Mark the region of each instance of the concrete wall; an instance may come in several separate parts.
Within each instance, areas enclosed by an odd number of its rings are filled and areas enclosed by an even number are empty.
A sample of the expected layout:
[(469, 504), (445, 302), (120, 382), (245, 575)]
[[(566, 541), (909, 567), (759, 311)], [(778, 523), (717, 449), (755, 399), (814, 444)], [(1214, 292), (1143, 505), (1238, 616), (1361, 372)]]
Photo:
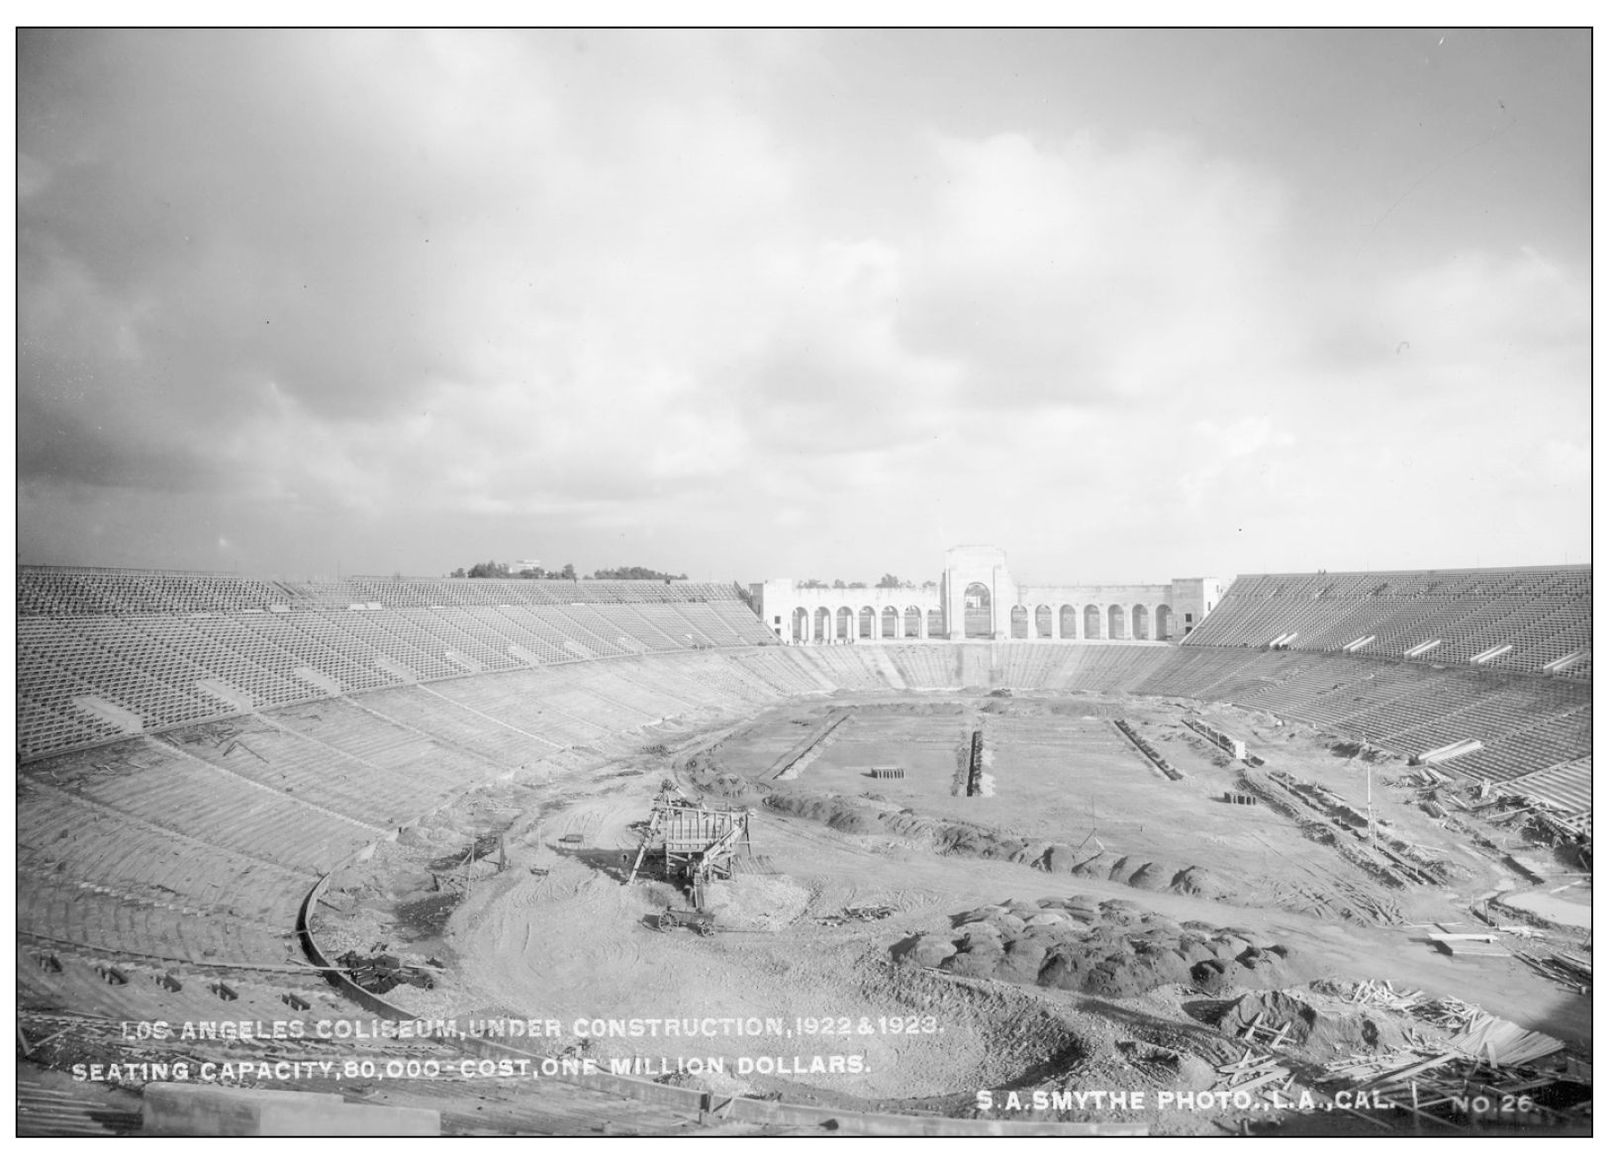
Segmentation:
[(1171, 586), (1173, 608), (1179, 621), (1178, 638), (1185, 636), (1192, 628), (1199, 625), (1220, 600), (1232, 580), (1220, 578), (1195, 578), (1191, 579), (1173, 579)]
[[(785, 642), (792, 642), (795, 633), (792, 622), (796, 611), (805, 610), (809, 625), (823, 611), (828, 611), (831, 623), (835, 622), (841, 608), (850, 609), (854, 623), (865, 608), (873, 609), (877, 621), (888, 607), (894, 609), (898, 620), (902, 620), (909, 608), (916, 608), (920, 615), (920, 637), (941, 637), (925, 633), (929, 613), (939, 607), (936, 588), (862, 588), (844, 589), (799, 587), (792, 579), (769, 580), (762, 584), (762, 621)], [(853, 630), (852, 640), (860, 641)], [(808, 641), (815, 641), (810, 630)]]
[[(1004, 551), (993, 546), (964, 546), (948, 549), (939, 587), (929, 589), (805, 588), (786, 578), (762, 583), (762, 619), (783, 641), (812, 643), (965, 638), (966, 596), (971, 585), (981, 583), (990, 595), (991, 637), (995, 640), (1180, 640), (1220, 599), (1225, 581), (1218, 578), (1174, 579), (1165, 584), (1018, 585), (1009, 569)], [(898, 624), (891, 639), (883, 636), (881, 621), (888, 608), (895, 611)], [(918, 634), (906, 633), (903, 624), (910, 609), (920, 612)], [(859, 619), (872, 610), (874, 624), (869, 635), (860, 635)], [(1038, 608), (1048, 609), (1044, 628), (1038, 628)], [(941, 612), (941, 627), (932, 627), (931, 611)], [(1089, 609), (1096, 611), (1096, 628), (1089, 621)], [(1023, 612), (1023, 627), (1015, 625)]]

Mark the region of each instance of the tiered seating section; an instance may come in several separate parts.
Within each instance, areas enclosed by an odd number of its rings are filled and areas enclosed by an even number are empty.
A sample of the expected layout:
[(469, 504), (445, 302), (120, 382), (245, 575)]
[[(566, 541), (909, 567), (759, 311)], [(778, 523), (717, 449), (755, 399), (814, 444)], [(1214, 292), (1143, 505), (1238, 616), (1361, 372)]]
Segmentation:
[(1543, 678), (1538, 675), (1500, 675), (1474, 668), (1452, 668), (1302, 652), (1185, 649), (1139, 685), (1140, 692), (1229, 702), (1309, 724), (1408, 757), (1470, 737), (1486, 743), (1483, 750), (1443, 763), (1440, 770), (1500, 781), (1588, 754), (1591, 740), (1591, 684)]
[(336, 695), (536, 666), (681, 650), (774, 644), (776, 640), (729, 585), (681, 582), (353, 578), (290, 583), (219, 574), (25, 566), (19, 570), (19, 754), (23, 761), (140, 732), (149, 732)]
[[(220, 576), (161, 576), (147, 589), (123, 587), (116, 572), (25, 572), (19, 633), (19, 747), (32, 759), (18, 769), (19, 1002), (32, 1008), (109, 1016), (284, 1017), (283, 982), (296, 989), (319, 1015), (353, 1009), (288, 967), (297, 904), (318, 876), (358, 849), (471, 789), (535, 763), (556, 769), (709, 725), (742, 720), (782, 700), (844, 691), (995, 689), (1184, 696), (1260, 708), (1409, 755), (1471, 736), (1486, 746), (1444, 767), (1578, 803), (1590, 788), (1591, 684), (1571, 678), (1255, 645), (1209, 646), (1207, 621), (1187, 647), (1139, 643), (778, 645), (731, 590), (657, 586), (653, 600), (602, 583), (574, 603), (500, 599), (500, 586), (448, 585), (445, 602), (424, 601), (443, 580), (359, 580), (288, 587)], [(1239, 637), (1282, 622), (1254, 618), (1280, 596), (1252, 594), (1219, 633)], [(239, 1001), (211, 997), (207, 984), (221, 976), (237, 985)], [(110, 963), (131, 979), (115, 985), (100, 972)], [(355, 591), (382, 608), (349, 610)], [(1465, 617), (1497, 612), (1464, 603)]]
[(1481, 570), (1239, 576), (1213, 612), (1183, 642), (1190, 647), (1271, 647), (1318, 651), (1347, 651), (1358, 656), (1404, 657), (1456, 666), (1476, 665), (1474, 659), (1503, 647), (1505, 651), (1478, 664), (1488, 669), (1591, 680), (1591, 567), (1584, 566), (1485, 569)]

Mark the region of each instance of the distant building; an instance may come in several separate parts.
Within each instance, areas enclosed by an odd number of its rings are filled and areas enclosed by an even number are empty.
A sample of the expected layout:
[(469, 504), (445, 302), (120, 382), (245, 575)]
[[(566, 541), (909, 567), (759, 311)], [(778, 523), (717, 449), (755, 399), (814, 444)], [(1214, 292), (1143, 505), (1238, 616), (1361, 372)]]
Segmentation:
[(1175, 579), (1159, 584), (1034, 586), (1018, 584), (1010, 575), (1002, 549), (966, 545), (948, 550), (940, 586), (893, 588), (806, 588), (789, 579), (768, 580), (762, 587), (762, 620), (786, 643), (821, 643), (921, 639), (961, 640), (1176, 641), (1191, 631), (1220, 600), (1225, 581), (1214, 578)]

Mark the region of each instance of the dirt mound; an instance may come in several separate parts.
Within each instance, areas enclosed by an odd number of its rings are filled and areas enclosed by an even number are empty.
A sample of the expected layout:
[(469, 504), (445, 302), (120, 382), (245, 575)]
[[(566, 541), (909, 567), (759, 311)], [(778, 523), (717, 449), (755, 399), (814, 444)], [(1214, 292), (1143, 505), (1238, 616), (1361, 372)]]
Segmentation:
[(1248, 993), (1229, 1003), (1216, 1024), (1226, 1035), (1237, 1036), (1253, 1022), (1275, 1030), (1286, 1030), (1286, 1040), (1311, 1059), (1323, 1060), (1348, 1050), (1400, 1047), (1409, 1039), (1406, 1029), (1395, 1020), (1381, 1015), (1377, 1017), (1350, 1005), (1313, 996), (1302, 990)]
[(811, 896), (809, 891), (788, 878), (742, 874), (726, 882), (715, 883), (706, 887), (706, 903), (720, 929), (780, 931), (804, 913)]
[(761, 793), (752, 782), (736, 774), (723, 770), (717, 763), (715, 752), (709, 748), (689, 761), (687, 769), (696, 786), (701, 790), (732, 802), (750, 804), (761, 800)]
[(774, 793), (764, 801), (771, 808), (819, 822), (846, 833), (869, 834), (880, 830), (879, 812), (869, 803), (847, 797), (786, 793)]
[(953, 931), (915, 935), (892, 949), (897, 961), (917, 964), (959, 976), (1049, 987), (1117, 998), (1136, 997), (1166, 983), (1192, 985), (1212, 993), (1235, 987), (1263, 988), (1292, 981), (1289, 950), (1280, 946), (1260, 947), (1231, 931), (1200, 932), (1123, 900), (1098, 901), (1080, 895), (1066, 899), (1045, 898), (1034, 904), (1019, 899), (980, 907), (955, 916)]
[(1010, 835), (981, 825), (924, 816), (908, 810), (894, 810), (854, 797), (784, 791), (769, 794), (763, 804), (778, 811), (816, 821), (846, 833), (865, 834), (885, 833), (911, 840), (929, 841), (937, 853), (1003, 860), (1060, 873), (1099, 878), (1150, 890), (1164, 890), (1238, 904), (1245, 896), (1236, 886), (1196, 864), (1180, 870), (1158, 859), (1118, 854), (1103, 850), (1083, 852), (1068, 844)]
[(1141, 866), (1126, 879), (1128, 884), (1136, 888), (1155, 890), (1164, 889), (1172, 882), (1170, 871), (1157, 862), (1150, 861)]

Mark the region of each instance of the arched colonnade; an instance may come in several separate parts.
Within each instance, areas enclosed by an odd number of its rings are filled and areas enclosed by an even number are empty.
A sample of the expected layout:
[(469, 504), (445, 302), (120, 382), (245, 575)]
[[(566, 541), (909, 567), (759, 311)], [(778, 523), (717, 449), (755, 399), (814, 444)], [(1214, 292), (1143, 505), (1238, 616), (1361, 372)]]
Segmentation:
[[(1169, 605), (1041, 603), (1029, 607), (1021, 605), (1011, 607), (1009, 640), (1089, 641), (1166, 640), (1176, 637), (1176, 618)], [(793, 607), (786, 640), (798, 644), (813, 644), (882, 641), (889, 642), (943, 640), (948, 638), (940, 609), (912, 604), (902, 606), (865, 603)]]

